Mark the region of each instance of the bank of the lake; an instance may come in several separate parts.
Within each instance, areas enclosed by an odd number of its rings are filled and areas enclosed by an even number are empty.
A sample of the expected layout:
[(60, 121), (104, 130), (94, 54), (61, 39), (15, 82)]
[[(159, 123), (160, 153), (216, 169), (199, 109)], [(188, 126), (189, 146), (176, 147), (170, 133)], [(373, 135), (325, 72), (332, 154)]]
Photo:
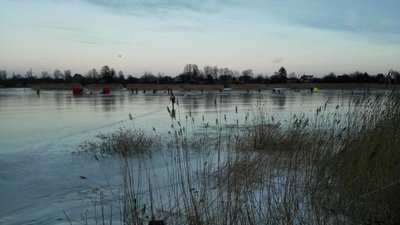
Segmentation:
[[(187, 84), (183, 83), (165, 84), (156, 84), (134, 83), (123, 84), (119, 83), (96, 83), (83, 85), (79, 83), (31, 83), (23, 84), (12, 86), (18, 88), (27, 87), (27, 88), (47, 90), (71, 90), (75, 87), (78, 87), (93, 91), (101, 90), (105, 86), (110, 88), (112, 91), (121, 90), (125, 88), (129, 90), (160, 90), (178, 90), (217, 91), (222, 90), (225, 88), (231, 88), (231, 90), (271, 90), (274, 88), (283, 88), (297, 90), (309, 89), (316, 87), (319, 89), (357, 89), (361, 90), (372, 89), (389, 89), (398, 88), (398, 85), (392, 85), (376, 83), (289, 83), (267, 84), (229, 84), (225, 85), (221, 84)], [(1, 88), (7, 88), (4, 84)]]

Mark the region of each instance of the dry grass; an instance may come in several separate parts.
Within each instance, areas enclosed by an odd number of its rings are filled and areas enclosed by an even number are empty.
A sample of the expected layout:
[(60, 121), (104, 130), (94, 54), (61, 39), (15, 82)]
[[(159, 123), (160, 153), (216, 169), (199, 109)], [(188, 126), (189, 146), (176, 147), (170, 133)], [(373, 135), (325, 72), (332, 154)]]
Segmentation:
[[(218, 122), (215, 127), (204, 126), (205, 120), (200, 124), (173, 120), (174, 130), (163, 149), (168, 148), (173, 157), (164, 159), (168, 181), (161, 188), (153, 178), (157, 176), (153, 170), (145, 167), (146, 177), (134, 177), (131, 172), (128, 154), (122, 154), (124, 162), (121, 203), (123, 224), (144, 224), (152, 218), (162, 219), (168, 224), (357, 224), (399, 224), (400, 180), (400, 128), (400, 98), (399, 93), (395, 92), (390, 95), (375, 95), (353, 98), (347, 103), (335, 106), (330, 111), (328, 102), (317, 109), (313, 119), (302, 115), (295, 115), (286, 122), (278, 121), (267, 115), (262, 107), (257, 109), (252, 124), (238, 125), (234, 126)], [(124, 138), (135, 139), (134, 143), (142, 142), (122, 132), (116, 136), (111, 135), (105, 140), (112, 152), (126, 152), (119, 142), (133, 144)], [(150, 217), (146, 220), (137, 207), (145, 205)], [(148, 182), (148, 188), (145, 192), (133, 184)], [(197, 130), (199, 126), (203, 127), (200, 136)], [(182, 129), (184, 122), (186, 129)]]
[(85, 141), (80, 147), (79, 153), (101, 154), (110, 155), (120, 155), (125, 157), (129, 156), (138, 155), (151, 155), (153, 147), (157, 141), (157, 139), (147, 134), (143, 130), (137, 129), (132, 129), (120, 128), (118, 131), (112, 132), (97, 135), (97, 140)]
[(370, 106), (356, 121), (353, 125), (357, 127), (356, 134), (351, 138), (346, 140), (343, 147), (335, 159), (336, 165), (338, 184), (340, 192), (340, 197), (343, 201), (343, 209), (356, 221), (373, 224), (400, 224), (400, 140), (400, 98), (399, 93), (393, 92), (383, 104), (378, 104), (374, 101), (370, 103), (366, 103)]

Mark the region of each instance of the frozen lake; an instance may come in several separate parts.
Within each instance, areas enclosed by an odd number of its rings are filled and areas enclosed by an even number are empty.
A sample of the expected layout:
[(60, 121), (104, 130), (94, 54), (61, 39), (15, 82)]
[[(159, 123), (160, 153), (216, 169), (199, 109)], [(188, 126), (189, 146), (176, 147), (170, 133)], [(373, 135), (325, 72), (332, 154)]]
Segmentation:
[[(71, 154), (86, 140), (90, 140), (100, 132), (112, 131), (124, 126), (141, 128), (152, 133), (154, 128), (161, 134), (169, 132), (172, 119), (167, 111), (167, 106), (171, 107), (168, 94), (164, 92), (154, 93), (150, 92), (133, 94), (129, 91), (117, 91), (107, 95), (96, 94), (74, 97), (70, 91), (41, 91), (40, 96), (30, 89), (0, 89), (0, 224), (69, 224), (64, 215), (63, 210), (67, 212), (72, 221), (78, 221), (86, 209), (92, 207), (92, 203), (88, 198), (92, 190), (100, 185), (111, 186), (119, 185), (119, 177), (120, 166), (118, 161), (113, 159), (98, 161), (91, 157)], [(264, 106), (267, 114), (279, 120), (284, 120), (298, 113), (313, 114), (318, 106), (322, 106), (328, 101), (332, 107), (348, 100), (351, 96), (349, 90), (323, 90), (315, 94), (306, 91), (296, 92), (289, 90), (279, 93), (250, 91), (214, 92), (175, 92), (179, 103), (176, 107), (176, 118), (184, 121), (186, 116), (190, 115), (201, 125), (202, 117), (207, 122), (215, 124), (216, 118), (226, 124), (245, 123), (247, 115), (251, 119), (257, 106)], [(158, 163), (153, 170), (164, 170)], [(88, 177), (91, 181), (80, 179), (80, 176)], [(361, 90), (354, 95), (363, 95)], [(128, 119), (131, 113), (133, 120)]]

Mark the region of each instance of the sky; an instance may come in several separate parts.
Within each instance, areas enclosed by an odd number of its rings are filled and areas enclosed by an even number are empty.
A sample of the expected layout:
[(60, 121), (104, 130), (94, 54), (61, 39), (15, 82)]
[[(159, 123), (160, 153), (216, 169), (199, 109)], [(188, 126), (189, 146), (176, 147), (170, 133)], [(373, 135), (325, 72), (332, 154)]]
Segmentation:
[(43, 70), (51, 73), (56, 69), (63, 71), (69, 69), (74, 73), (84, 74), (93, 68), (99, 70), (104, 64), (123, 71), (125, 75), (141, 76), (145, 71), (174, 76), (182, 72), (186, 64), (197, 64), (200, 68), (209, 65), (240, 71), (252, 69), (255, 74), (261, 73), (270, 75), (283, 66), (291, 73), (322, 76), (331, 72), (338, 74), (360, 71), (372, 74), (387, 72), (391, 69), (400, 70), (400, 0), (280, 0), (130, 0), (0, 0), (0, 70), (7, 70), (8, 74), (17, 73), (23, 74), (31, 68), (38, 76)]

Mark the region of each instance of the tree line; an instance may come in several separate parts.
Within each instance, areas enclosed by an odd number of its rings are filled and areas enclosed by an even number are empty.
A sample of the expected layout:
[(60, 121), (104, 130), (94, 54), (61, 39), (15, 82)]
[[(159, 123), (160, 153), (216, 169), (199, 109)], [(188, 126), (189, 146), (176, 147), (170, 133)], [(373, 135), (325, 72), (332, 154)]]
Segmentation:
[(145, 72), (142, 76), (138, 77), (130, 75), (125, 76), (122, 71), (118, 71), (106, 65), (102, 67), (99, 72), (95, 69), (90, 70), (83, 75), (78, 73), (72, 74), (71, 70), (61, 71), (57, 69), (52, 74), (44, 71), (39, 74), (33, 74), (32, 69), (28, 70), (24, 75), (16, 74), (8, 75), (6, 70), (0, 70), (0, 83), (4, 86), (13, 86), (20, 85), (25, 86), (32, 83), (79, 83), (83, 85), (94, 83), (119, 83), (123, 84), (132, 83), (161, 84), (181, 83), (202, 84), (255, 84), (304, 83), (385, 83), (400, 84), (400, 72), (392, 70), (385, 74), (381, 73), (373, 75), (357, 71), (349, 74), (338, 74), (331, 73), (319, 78), (312, 75), (300, 75), (293, 73), (288, 74), (286, 68), (282, 66), (270, 76), (266, 74), (254, 74), (251, 69), (244, 70), (240, 72), (236, 70), (232, 70), (228, 68), (219, 68), (216, 66), (206, 66), (202, 69), (195, 64), (187, 64), (184, 68), (182, 73), (176, 76), (167, 76), (162, 73), (154, 74), (150, 72)]

